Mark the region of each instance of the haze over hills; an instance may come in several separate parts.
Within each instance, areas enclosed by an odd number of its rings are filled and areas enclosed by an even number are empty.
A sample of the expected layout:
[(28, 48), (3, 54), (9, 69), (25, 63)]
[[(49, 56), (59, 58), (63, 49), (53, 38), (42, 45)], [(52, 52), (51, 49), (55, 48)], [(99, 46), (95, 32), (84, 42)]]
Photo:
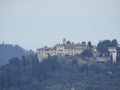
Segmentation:
[(9, 60), (10, 59), (14, 57), (16, 57), (20, 58), (22, 56), (31, 55), (29, 54), (33, 54), (35, 53), (31, 50), (29, 51), (24, 49), (18, 45), (6, 44), (2, 43), (4, 44), (0, 44), (0, 65), (2, 65), (6, 64)]
[[(36, 53), (31, 50), (29, 50), (29, 51), (23, 48), (18, 45), (8, 44), (4, 44), (4, 41), (1, 45), (0, 43), (0, 65), (6, 64), (9, 60), (10, 59), (14, 57), (16, 57), (20, 58), (22, 56), (31, 55), (29, 54), (34, 54)], [(115, 48), (117, 44), (118, 46), (118, 43), (116, 39), (112, 39), (114, 40), (102, 40), (104, 41), (100, 44), (99, 42), (98, 44), (98, 48), (101, 50), (98, 50), (102, 53), (106, 53), (107, 51), (107, 49), (106, 51), (107, 47), (112, 45), (113, 46), (114, 44)]]
[[(0, 0), (0, 42), (4, 41), (11, 44), (0, 44), (0, 90), (120, 90), (120, 37), (120, 0)], [(84, 43), (90, 41), (90, 44), (86, 43), (86, 47), (82, 52), (80, 46), (75, 48), (71, 49), (72, 44), (76, 44), (83, 41)], [(60, 43), (63, 38), (65, 38), (70, 41), (61, 47), (62, 44)], [(37, 48), (37, 54), (28, 50), (30, 49), (36, 51)], [(57, 43), (61, 45), (56, 46)], [(66, 48), (68, 46), (71, 48)], [(23, 46), (24, 48), (20, 47)]]
[[(120, 60), (120, 47), (118, 47), (118, 43), (116, 39), (111, 40), (104, 40), (98, 43), (97, 48), (97, 49), (100, 53), (98, 56), (94, 56), (92, 50), (92, 44), (88, 44), (88, 48), (84, 50), (81, 54), (78, 54), (73, 56), (69, 55), (61, 56), (50, 56), (42, 61), (41, 63), (36, 55), (30, 55), (30, 52), (24, 49), (17, 45), (4, 44), (0, 44), (0, 53), (2, 53), (0, 57), (4, 57), (5, 59), (6, 55), (9, 58), (16, 56), (20, 57), (22, 58), (17, 58), (17, 57), (10, 59), (6, 59), (8, 63), (2, 66), (0, 66), (0, 90), (73, 90), (72, 87), (76, 90), (119, 90), (120, 88)], [(106, 58), (111, 56), (107, 54), (108, 50), (108, 47), (113, 47), (117, 49), (117, 58), (116, 62), (113, 62), (110, 58)], [(106, 57), (104, 61), (100, 62), (97, 61), (97, 57)], [(68, 44), (73, 44), (69, 42)]]

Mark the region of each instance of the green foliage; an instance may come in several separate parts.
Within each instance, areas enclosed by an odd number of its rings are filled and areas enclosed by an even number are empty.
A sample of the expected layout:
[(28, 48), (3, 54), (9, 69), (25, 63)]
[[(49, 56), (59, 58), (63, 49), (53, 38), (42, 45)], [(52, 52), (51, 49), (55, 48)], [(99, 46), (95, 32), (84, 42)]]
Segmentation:
[(109, 56), (108, 46), (109, 47), (116, 47), (117, 51), (117, 61), (120, 62), (120, 48), (118, 47), (118, 43), (116, 39), (111, 40), (113, 41), (108, 40), (104, 40), (104, 41), (98, 43), (97, 48), (97, 49), (101, 54), (101, 56), (105, 55), (103, 56)]
[(18, 57), (21, 58), (19, 57), (24, 56), (29, 55), (34, 53), (31, 51), (24, 50), (24, 49), (17, 45), (7, 44), (0, 44), (0, 65), (3, 65), (9, 62), (9, 58), (10, 59), (14, 57)]
[(117, 61), (120, 62), (120, 47), (117, 48), (117, 54), (118, 52), (117, 57)]
[(107, 56), (109, 52), (108, 51), (108, 47), (118, 47), (118, 44), (116, 39), (111, 40), (113, 41), (108, 40), (104, 40), (98, 43), (97, 48), (97, 50), (102, 54), (100, 55), (106, 54)]
[(67, 44), (71, 44), (71, 42), (69, 41), (67, 41)]
[(103, 41), (98, 43), (97, 48), (97, 50), (101, 53), (108, 53), (108, 47), (111, 47), (111, 41), (109, 40), (105, 40)]
[(85, 49), (81, 54), (80, 56), (83, 57), (93, 57), (93, 54), (91, 50), (89, 49)]
[(14, 58), (9, 61), (9, 63), (1, 67), (0, 68), (0, 90), (69, 90), (73, 87), (75, 87), (75, 90), (107, 90), (105, 89), (112, 90), (119, 90), (120, 88), (120, 63), (114, 64), (107, 62), (108, 63), (103, 63), (91, 62), (91, 60), (86, 60), (88, 61), (82, 60), (79, 56), (75, 56), (55, 57), (50, 57), (42, 62), (43, 63), (39, 63), (37, 56), (30, 55), (32, 56), (22, 57), (22, 59)]
[(116, 39), (113, 39), (112, 41), (112, 45), (110, 46), (114, 47), (118, 47), (118, 43)]
[(89, 41), (88, 44), (88, 48), (91, 49), (92, 47), (91, 41)]
[[(92, 50), (91, 51), (92, 46), (91, 42), (88, 42), (88, 49), (84, 50), (81, 55), (71, 56), (67, 55), (63, 57), (56, 57), (58, 56), (50, 57), (49, 55), (49, 58), (40, 63), (36, 55), (22, 56), (26, 55), (24, 50), (18, 46), (6, 45), (2, 44), (0, 45), (0, 49), (2, 53), (0, 57), (8, 57), (7, 55), (14, 57), (8, 61), (10, 62), (5, 65), (0, 67), (0, 90), (69, 90), (73, 87), (77, 90), (119, 90), (120, 88), (120, 62), (114, 63), (114, 64), (109, 62), (103, 63), (98, 63), (94, 61)], [(101, 53), (108, 53), (108, 47), (117, 47), (118, 56), (117, 57), (117, 61), (120, 61), (120, 48), (116, 46), (118, 46), (117, 40), (113, 39), (115, 40), (109, 41), (111, 40), (105, 40), (101, 42), (97, 45), (97, 50)], [(70, 40), (69, 42), (68, 40), (67, 44), (71, 44)], [(20, 54), (16, 57), (15, 56), (16, 54)], [(22, 55), (21, 60), (19, 57)]]

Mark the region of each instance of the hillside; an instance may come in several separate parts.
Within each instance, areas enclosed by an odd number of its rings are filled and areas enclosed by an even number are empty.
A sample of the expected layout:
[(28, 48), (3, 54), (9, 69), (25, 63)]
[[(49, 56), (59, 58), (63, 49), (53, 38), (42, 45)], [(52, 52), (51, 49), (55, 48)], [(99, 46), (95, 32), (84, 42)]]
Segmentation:
[(0, 44), (0, 65), (2, 65), (6, 64), (9, 60), (10, 59), (13, 57), (19, 57), (20, 58), (22, 56), (28, 55), (32, 53), (34, 53), (29, 51), (28, 51), (24, 49), (17, 45), (7, 44)]
[(26, 57), (22, 57), (22, 59), (14, 58), (9, 61), (9, 63), (4, 66), (3, 65), (0, 69), (0, 90), (71, 90), (72, 86), (73, 88), (74, 86), (75, 90), (120, 90), (120, 62), (116, 63), (116, 64), (109, 61), (104, 63), (100, 63), (94, 62), (94, 58), (92, 58), (82, 59), (82, 58), (78, 56), (74, 56), (56, 57), (50, 57), (42, 62), (43, 63), (39, 63), (37, 57), (35, 56), (30, 56)]

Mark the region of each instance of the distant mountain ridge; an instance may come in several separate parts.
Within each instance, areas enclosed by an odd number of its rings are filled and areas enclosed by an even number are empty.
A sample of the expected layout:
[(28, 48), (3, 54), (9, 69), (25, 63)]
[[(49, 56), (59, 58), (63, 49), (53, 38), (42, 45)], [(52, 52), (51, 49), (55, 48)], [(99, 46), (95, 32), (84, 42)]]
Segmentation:
[(14, 57), (19, 57), (20, 58), (22, 56), (31, 55), (29, 54), (34, 54), (34, 52), (30, 50), (30, 51), (24, 49), (18, 45), (6, 44), (0, 44), (0, 65), (2, 65), (6, 64), (9, 60), (10, 59)]

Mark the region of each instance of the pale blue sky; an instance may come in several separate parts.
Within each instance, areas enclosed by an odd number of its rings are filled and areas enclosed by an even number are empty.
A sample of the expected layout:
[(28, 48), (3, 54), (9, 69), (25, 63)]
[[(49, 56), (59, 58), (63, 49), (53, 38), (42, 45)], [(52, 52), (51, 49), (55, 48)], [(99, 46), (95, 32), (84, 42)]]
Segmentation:
[(14, 44), (18, 44), (23, 47), (27, 49), (31, 49), (35, 50), (38, 48), (45, 46), (45, 45), (52, 46), (57, 43), (61, 42), (62, 44), (62, 39), (65, 38), (73, 42), (92, 41), (94, 45), (95, 44), (99, 42), (99, 40), (108, 39), (112, 39), (116, 38), (120, 43), (120, 0), (0, 0), (0, 42), (4, 41), (7, 43)]

